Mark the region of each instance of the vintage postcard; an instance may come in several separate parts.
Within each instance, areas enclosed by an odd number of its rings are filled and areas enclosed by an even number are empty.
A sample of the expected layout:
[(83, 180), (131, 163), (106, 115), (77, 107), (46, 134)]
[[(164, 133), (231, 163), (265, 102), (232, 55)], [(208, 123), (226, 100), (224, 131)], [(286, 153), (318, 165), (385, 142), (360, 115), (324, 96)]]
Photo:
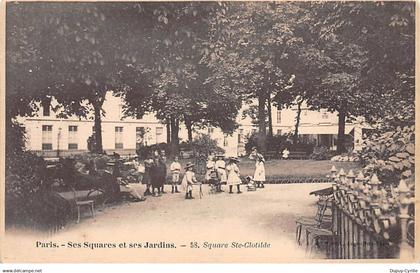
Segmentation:
[(415, 55), (416, 3), (412, 1), (382, 2), (305, 1), (211, 2), (117, 2), (6, 1), (2, 4), (4, 63), (2, 74), (4, 153), (1, 199), (3, 209), (0, 261), (5, 263), (303, 263), (348, 261), (390, 263), (418, 261), (420, 252), (416, 239), (415, 157)]

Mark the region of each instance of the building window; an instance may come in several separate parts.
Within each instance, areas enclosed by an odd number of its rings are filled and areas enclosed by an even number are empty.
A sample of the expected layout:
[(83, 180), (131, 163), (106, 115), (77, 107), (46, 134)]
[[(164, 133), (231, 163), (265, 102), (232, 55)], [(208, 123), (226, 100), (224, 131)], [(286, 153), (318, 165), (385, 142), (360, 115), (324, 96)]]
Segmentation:
[(322, 115), (322, 119), (328, 119), (329, 117), (328, 113), (327, 112), (323, 112)]
[(115, 149), (123, 149), (123, 127), (115, 127)]
[(52, 125), (42, 125), (42, 150), (52, 150)]
[(77, 150), (78, 148), (78, 140), (77, 136), (78, 126), (71, 125), (69, 126), (68, 127), (68, 149), (71, 150)]
[(214, 132), (214, 128), (212, 127), (208, 127), (208, 134), (212, 134)]
[(156, 127), (156, 143), (162, 142), (161, 137), (162, 139), (163, 131), (163, 127)]
[(277, 124), (281, 124), (281, 110), (277, 110)]
[(224, 134), (223, 142), (223, 146), (226, 147), (228, 146), (228, 135), (226, 134)]
[(251, 132), (251, 134), (256, 134), (257, 133), (257, 129), (252, 129)]
[(281, 135), (282, 133), (282, 129), (277, 129), (277, 135)]
[(136, 127), (136, 148), (137, 150), (141, 148), (143, 146), (145, 134), (146, 131), (144, 127)]
[(69, 143), (68, 145), (68, 149), (71, 150), (77, 150), (78, 148), (78, 144), (76, 143)]

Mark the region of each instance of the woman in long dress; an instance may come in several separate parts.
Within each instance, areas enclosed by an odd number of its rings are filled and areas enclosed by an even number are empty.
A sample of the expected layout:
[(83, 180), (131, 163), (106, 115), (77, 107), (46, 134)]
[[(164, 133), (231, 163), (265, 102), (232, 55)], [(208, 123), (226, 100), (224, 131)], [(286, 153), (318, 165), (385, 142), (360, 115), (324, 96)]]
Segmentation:
[(251, 154), (251, 158), (255, 159), (256, 163), (255, 164), (255, 170), (253, 179), (255, 182), (256, 183), (256, 187), (264, 188), (265, 187), (264, 184), (266, 179), (265, 170), (265, 161), (264, 157), (260, 154), (258, 152), (256, 148), (254, 147)]
[(232, 157), (231, 159), (230, 157), (228, 164), (226, 165), (227, 177), (227, 184), (229, 187), (229, 193), (232, 194), (233, 192), (233, 186), (237, 185), (237, 192), (238, 194), (242, 193), (240, 190), (240, 185), (242, 182), (239, 175), (240, 175), (239, 169), (237, 165), (239, 161), (236, 157)]

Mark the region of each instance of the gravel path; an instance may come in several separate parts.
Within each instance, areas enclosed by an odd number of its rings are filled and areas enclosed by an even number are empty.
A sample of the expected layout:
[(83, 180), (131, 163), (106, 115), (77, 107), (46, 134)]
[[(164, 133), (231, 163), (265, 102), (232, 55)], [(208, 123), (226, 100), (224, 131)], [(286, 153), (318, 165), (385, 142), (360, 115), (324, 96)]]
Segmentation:
[[(197, 198), (198, 190), (194, 192), (196, 200), (184, 200), (184, 194), (165, 194), (161, 197), (148, 197), (145, 202), (123, 204), (98, 210), (95, 218), (85, 218), (78, 224), (71, 224), (53, 236), (38, 235), (28, 231), (8, 230), (6, 237), (6, 248), (5, 257), (7, 262), (23, 261), (28, 262), (176, 262), (283, 262), (302, 261), (305, 257), (304, 249), (297, 246), (294, 240), (295, 232), (295, 219), (300, 216), (314, 216), (316, 197), (309, 196), (309, 192), (327, 187), (329, 184), (289, 184), (287, 185), (269, 185), (255, 192), (246, 192), (243, 186), (244, 194), (208, 194), (208, 186), (203, 185), (204, 195), (202, 199)], [(271, 244), (269, 248), (232, 248), (234, 242), (242, 244), (249, 242), (256, 246)], [(56, 243), (60, 249), (35, 247), (37, 241), (44, 243)], [(89, 247), (102, 246), (109, 243), (108, 247), (93, 250)], [(228, 243), (228, 248), (209, 249), (204, 246), (224, 247)], [(118, 247), (121, 242), (126, 242), (126, 249)], [(147, 242), (157, 248), (144, 248)], [(84, 247), (84, 242), (98, 244)], [(189, 248), (196, 242), (199, 248)], [(166, 185), (166, 192), (171, 188)], [(76, 245), (81, 243), (81, 249)], [(143, 248), (137, 248), (140, 243)], [(176, 248), (170, 248), (172, 243)], [(164, 244), (168, 248), (161, 248)]]

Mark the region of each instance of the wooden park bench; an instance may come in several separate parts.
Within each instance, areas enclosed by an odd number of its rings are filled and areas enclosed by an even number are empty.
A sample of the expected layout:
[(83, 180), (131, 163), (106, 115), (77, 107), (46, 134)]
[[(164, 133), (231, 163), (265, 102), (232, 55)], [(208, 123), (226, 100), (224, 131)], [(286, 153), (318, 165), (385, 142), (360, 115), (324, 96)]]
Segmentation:
[(269, 160), (274, 159), (278, 159), (280, 156), (280, 154), (276, 151), (267, 151), (265, 154), (265, 159)]
[(306, 152), (302, 151), (290, 151), (288, 158), (289, 159), (309, 159), (309, 157)]

